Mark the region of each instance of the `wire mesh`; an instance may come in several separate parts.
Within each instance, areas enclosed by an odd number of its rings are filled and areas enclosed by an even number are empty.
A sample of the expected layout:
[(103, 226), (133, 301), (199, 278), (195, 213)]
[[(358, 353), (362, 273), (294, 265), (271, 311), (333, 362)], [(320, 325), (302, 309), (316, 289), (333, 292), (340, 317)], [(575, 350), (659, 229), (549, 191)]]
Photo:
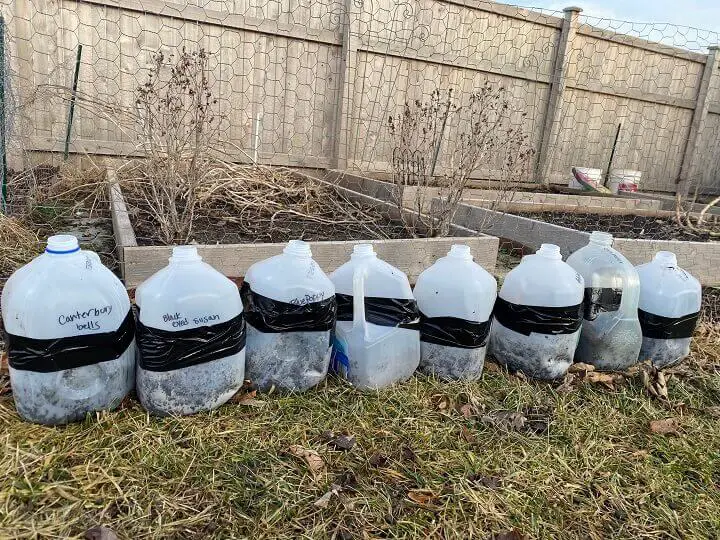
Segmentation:
[[(707, 210), (701, 227), (679, 226), (674, 195), (681, 191), (685, 216), (699, 212), (720, 188), (720, 138), (720, 70), (714, 45), (720, 43), (717, 33), (667, 24), (643, 24), (588, 17), (579, 12), (532, 10), (487, 2), (364, 0), (198, 0), (188, 3), (153, 0), (130, 0), (122, 4), (101, 0), (3, 0), (0, 4), (6, 25), (5, 102), (11, 169), (9, 215), (23, 215), (30, 228), (41, 236), (56, 230), (76, 230), (113, 258), (104, 180), (90, 181), (97, 189), (89, 195), (66, 183), (113, 166), (120, 180), (138, 177), (136, 166), (172, 146), (147, 128), (147, 117), (138, 99), (160, 54), (165, 82), (183, 54), (205, 54), (204, 73), (215, 123), (202, 144), (215, 155), (203, 177), (205, 197), (192, 212), (192, 226), (176, 234), (162, 231), (162, 217), (171, 213), (163, 202), (153, 211), (147, 192), (124, 184), (125, 199), (140, 245), (177, 242), (220, 243), (305, 239), (396, 238), (409, 234), (387, 209), (350, 201), (331, 186), (291, 176), (282, 167), (338, 168), (393, 182), (397, 140), (388, 127), (388, 118), (400, 118), (409, 104), (429, 102), (434, 92), (452, 92), (454, 105), (462, 109), (487, 84), (508, 96), (508, 123), (525, 136), (533, 153), (528, 167), (504, 169), (508, 144), (501, 143), (478, 161), (461, 196), (464, 203), (527, 217), (583, 231), (600, 228), (621, 237), (709, 241), (718, 230), (715, 209)], [(454, 176), (467, 118), (447, 117), (423, 166), (432, 161), (432, 178), (414, 192), (432, 200)], [(613, 197), (567, 189), (574, 166), (600, 169), (602, 181), (610, 180), (610, 172), (640, 171), (640, 190), (655, 198)], [(500, 258), (512, 266), (528, 248), (517, 235), (497, 233), (504, 238)], [(72, 90), (78, 46), (82, 45), (76, 94)], [(184, 160), (193, 149), (192, 141), (177, 151)], [(72, 155), (67, 163), (60, 157), (67, 141)], [(72, 126), (68, 126), (70, 101), (76, 104)], [(147, 183), (155, 168), (140, 173)], [(486, 221), (475, 228), (492, 232)]]

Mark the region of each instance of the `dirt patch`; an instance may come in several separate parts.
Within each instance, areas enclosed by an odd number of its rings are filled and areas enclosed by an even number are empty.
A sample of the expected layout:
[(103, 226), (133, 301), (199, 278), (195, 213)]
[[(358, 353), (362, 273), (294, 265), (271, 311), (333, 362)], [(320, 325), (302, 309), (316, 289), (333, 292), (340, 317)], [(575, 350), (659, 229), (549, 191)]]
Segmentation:
[[(672, 218), (663, 218), (643, 216), (623, 215), (607, 215), (554, 212), (541, 212), (529, 213), (513, 212), (513, 214), (586, 232), (591, 232), (597, 230), (606, 231), (619, 238), (625, 238), (659, 240), (674, 240), (707, 242), (713, 240), (708, 233), (694, 233), (686, 229), (681, 228)], [(715, 225), (715, 230), (720, 233), (720, 226)]]
[[(402, 224), (392, 221), (377, 208), (343, 200), (350, 212), (350, 219), (343, 219), (333, 222), (322, 218), (316, 219), (290, 214), (278, 214), (274, 218), (250, 213), (241, 216), (232, 208), (219, 206), (201, 209), (194, 218), (189, 243), (206, 244), (231, 244), (277, 242), (286, 242), (292, 239), (300, 239), (308, 241), (354, 240), (363, 239), (398, 239), (407, 238), (408, 234)], [(131, 219), (139, 246), (156, 245), (160, 244), (157, 224), (143, 205), (133, 200), (135, 207), (130, 209)]]

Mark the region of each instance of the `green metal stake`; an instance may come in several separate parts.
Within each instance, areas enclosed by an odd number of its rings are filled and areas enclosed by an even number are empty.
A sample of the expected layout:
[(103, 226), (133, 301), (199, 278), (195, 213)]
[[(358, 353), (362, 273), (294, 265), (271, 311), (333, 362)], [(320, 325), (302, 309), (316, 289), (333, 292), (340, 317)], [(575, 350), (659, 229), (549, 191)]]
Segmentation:
[(74, 75), (72, 91), (68, 116), (64, 150), (64, 160), (67, 160), (69, 153), (70, 138), (71, 134), (74, 112), (77, 88), (78, 84), (80, 64), (82, 53), (82, 44), (79, 44), (77, 50)]
[(6, 120), (6, 90), (5, 86), (6, 78), (5, 53), (5, 22), (4, 18), (0, 13), (0, 143), (1, 163), (0, 178), (1, 198), (0, 203), (3, 214), (7, 211), (6, 205), (7, 197), (7, 150), (6, 137), (7, 133)]

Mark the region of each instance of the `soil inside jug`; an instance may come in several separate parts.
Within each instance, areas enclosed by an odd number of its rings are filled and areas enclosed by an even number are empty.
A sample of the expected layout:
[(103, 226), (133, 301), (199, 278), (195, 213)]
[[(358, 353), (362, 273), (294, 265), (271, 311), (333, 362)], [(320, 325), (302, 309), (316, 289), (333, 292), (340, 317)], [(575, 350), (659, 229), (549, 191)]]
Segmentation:
[(580, 330), (570, 334), (553, 335), (533, 333), (527, 336), (508, 329), (498, 322), (494, 320), (490, 340), (490, 350), (492, 355), (498, 362), (507, 366), (510, 371), (521, 371), (528, 376), (540, 379), (555, 379), (563, 376), (572, 363), (577, 342), (580, 334)]
[(643, 337), (642, 346), (640, 353), (640, 361), (651, 360), (654, 366), (659, 369), (670, 367), (682, 361), (690, 352), (691, 338), (669, 339), (658, 339)]
[(419, 368), (422, 372), (444, 379), (453, 380), (453, 379), (476, 380), (481, 377), (487, 348), (485, 347), (471, 349), (446, 346), (421, 341), (421, 360)]
[(330, 359), (330, 331), (269, 333), (264, 333), (247, 324), (246, 377), (262, 391), (268, 391), (272, 388), (283, 391), (305, 391), (320, 383), (327, 375)]

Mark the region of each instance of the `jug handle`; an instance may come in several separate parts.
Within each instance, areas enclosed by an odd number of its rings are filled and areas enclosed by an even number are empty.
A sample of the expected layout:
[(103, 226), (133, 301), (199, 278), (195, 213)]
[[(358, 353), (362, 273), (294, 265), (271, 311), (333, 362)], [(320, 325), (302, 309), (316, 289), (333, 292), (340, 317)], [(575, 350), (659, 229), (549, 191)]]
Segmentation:
[(364, 337), (367, 338), (367, 324), (365, 319), (364, 292), (364, 283), (366, 270), (363, 266), (355, 269), (353, 276), (353, 329), (362, 328)]

